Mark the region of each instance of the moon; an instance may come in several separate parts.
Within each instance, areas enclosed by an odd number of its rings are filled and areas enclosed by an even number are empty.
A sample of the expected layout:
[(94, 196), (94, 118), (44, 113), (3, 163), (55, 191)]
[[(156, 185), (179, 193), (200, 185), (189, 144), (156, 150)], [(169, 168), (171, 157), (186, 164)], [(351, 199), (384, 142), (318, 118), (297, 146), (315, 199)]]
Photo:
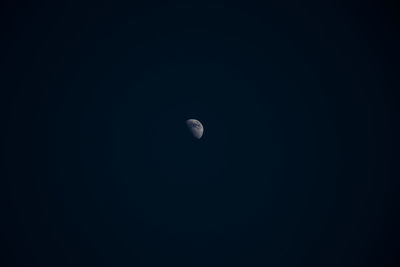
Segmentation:
[(189, 119), (185, 121), (188, 128), (191, 133), (196, 139), (200, 139), (203, 135), (204, 131), (203, 124), (202, 126), (201, 122), (195, 119)]

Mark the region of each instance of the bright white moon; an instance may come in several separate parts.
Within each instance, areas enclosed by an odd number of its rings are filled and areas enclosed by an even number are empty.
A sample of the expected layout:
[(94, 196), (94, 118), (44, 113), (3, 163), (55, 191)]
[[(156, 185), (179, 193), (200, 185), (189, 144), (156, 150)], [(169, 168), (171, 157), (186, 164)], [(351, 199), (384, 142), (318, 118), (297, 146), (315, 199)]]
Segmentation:
[(188, 119), (186, 122), (186, 124), (188, 128), (192, 134), (195, 138), (199, 139), (202, 137), (204, 130), (203, 125), (198, 120), (194, 119)]

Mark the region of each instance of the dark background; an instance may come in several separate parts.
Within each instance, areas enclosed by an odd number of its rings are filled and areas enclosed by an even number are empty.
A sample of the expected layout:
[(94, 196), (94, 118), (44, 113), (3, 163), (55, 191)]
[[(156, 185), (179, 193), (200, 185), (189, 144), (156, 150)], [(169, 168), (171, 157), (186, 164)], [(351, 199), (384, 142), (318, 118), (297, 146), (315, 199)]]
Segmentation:
[[(395, 143), (398, 137), (395, 127), (398, 122), (396, 91), (398, 87), (399, 12), (391, 2), (285, 1), (259, 3), (206, 1), (108, 3), (100, 1), (94, 3), (28, 2), (9, 1), (1, 5), (1, 63), (0, 98), (1, 125), (0, 222), (1, 266), (347, 266), (396, 266), (399, 262), (399, 199)], [(201, 140), (193, 139), (185, 127), (185, 119), (198, 118), (206, 128)]]

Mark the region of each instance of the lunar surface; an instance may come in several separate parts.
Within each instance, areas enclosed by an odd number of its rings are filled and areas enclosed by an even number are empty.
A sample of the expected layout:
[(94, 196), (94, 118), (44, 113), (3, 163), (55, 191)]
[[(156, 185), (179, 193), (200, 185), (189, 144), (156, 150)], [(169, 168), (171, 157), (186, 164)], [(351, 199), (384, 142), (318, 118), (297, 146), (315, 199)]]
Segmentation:
[(194, 119), (188, 119), (186, 122), (186, 124), (191, 133), (195, 138), (199, 139), (202, 137), (204, 130), (203, 125), (198, 120)]

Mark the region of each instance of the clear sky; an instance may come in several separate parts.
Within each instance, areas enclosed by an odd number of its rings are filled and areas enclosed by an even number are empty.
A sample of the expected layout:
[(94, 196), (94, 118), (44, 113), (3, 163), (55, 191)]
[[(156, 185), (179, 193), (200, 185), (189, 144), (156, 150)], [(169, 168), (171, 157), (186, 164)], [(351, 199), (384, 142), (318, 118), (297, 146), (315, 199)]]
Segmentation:
[[(76, 5), (57, 1), (22, 3), (10, 1), (2, 5), (0, 16), (2, 33), (0, 67), (1, 150), (0, 200), (4, 207), (0, 213), (2, 266), (114, 266), (292, 266), (344, 267), (349, 266), (394, 266), (399, 260), (395, 245), (399, 236), (399, 221), (395, 154), (396, 94), (398, 75), (395, 71), (395, 51), (399, 48), (397, 12), (388, 1), (353, 5), (345, 1), (295, 1), (257, 4), (246, 1), (205, 1), (105, 3), (101, 1)], [(192, 118), (200, 120), (205, 130), (202, 139), (192, 138), (184, 121)]]

